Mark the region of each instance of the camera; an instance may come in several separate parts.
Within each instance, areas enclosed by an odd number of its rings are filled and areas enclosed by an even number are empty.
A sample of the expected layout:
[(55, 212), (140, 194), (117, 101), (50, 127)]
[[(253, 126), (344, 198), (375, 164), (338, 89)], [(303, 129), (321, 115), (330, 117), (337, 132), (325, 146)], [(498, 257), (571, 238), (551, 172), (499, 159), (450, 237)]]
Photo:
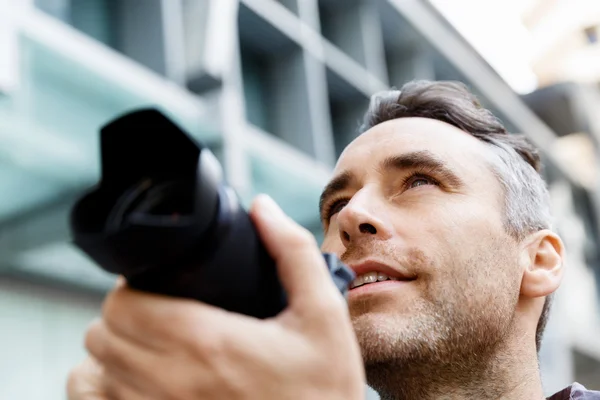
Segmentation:
[[(275, 264), (265, 249), (247, 213), (243, 208), (235, 191), (226, 183), (221, 165), (208, 148), (190, 136), (157, 109), (149, 108), (133, 111), (117, 117), (100, 129), (101, 177), (99, 183), (80, 198), (71, 209), (70, 226), (74, 244), (106, 271), (124, 276), (131, 287), (140, 290), (170, 296), (195, 299), (227, 310), (261, 318), (275, 316), (286, 307), (286, 295), (279, 281)], [(323, 254), (330, 276), (344, 296), (355, 274), (332, 254)]]

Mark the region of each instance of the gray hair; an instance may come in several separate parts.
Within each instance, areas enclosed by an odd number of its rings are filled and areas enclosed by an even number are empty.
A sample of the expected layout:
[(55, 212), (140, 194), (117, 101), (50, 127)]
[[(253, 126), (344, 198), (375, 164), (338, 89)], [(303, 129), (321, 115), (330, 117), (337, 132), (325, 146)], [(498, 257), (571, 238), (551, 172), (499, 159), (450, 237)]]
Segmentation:
[(550, 198), (546, 183), (535, 169), (521, 158), (515, 150), (505, 143), (492, 138), (492, 151), (497, 155), (497, 162), (492, 163), (492, 170), (504, 188), (504, 223), (508, 232), (518, 240), (523, 239), (527, 234), (544, 229), (552, 229), (553, 223), (550, 207)]

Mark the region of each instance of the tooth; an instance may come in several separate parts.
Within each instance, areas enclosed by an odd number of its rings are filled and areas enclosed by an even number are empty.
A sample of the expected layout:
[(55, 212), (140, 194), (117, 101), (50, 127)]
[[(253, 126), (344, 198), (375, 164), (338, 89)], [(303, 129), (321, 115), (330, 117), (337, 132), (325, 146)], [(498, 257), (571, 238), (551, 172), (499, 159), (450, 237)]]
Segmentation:
[(377, 280), (380, 281), (384, 281), (388, 279), (389, 278), (386, 274), (379, 272), (377, 275)]
[(352, 282), (351, 287), (352, 288), (362, 285), (364, 282), (364, 275), (360, 275)]
[(377, 282), (378, 278), (378, 276), (377, 272), (370, 272), (366, 274), (365, 274), (363, 279), (365, 283), (372, 283)]

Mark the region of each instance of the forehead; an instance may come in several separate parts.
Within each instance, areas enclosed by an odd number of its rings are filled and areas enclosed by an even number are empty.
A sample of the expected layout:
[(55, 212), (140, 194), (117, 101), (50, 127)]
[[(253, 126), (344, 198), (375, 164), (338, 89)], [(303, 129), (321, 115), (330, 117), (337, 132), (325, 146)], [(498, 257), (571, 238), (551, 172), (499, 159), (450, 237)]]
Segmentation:
[(404, 118), (388, 121), (377, 125), (361, 135), (348, 145), (341, 155), (335, 169), (335, 173), (348, 172), (355, 174), (366, 173), (370, 167), (376, 167), (380, 162), (388, 157), (415, 151), (428, 151), (446, 163), (465, 173), (472, 172), (479, 174), (488, 172), (491, 176), (490, 164), (495, 156), (485, 143), (465, 132), (449, 124), (437, 120), (416, 117), (412, 118)]

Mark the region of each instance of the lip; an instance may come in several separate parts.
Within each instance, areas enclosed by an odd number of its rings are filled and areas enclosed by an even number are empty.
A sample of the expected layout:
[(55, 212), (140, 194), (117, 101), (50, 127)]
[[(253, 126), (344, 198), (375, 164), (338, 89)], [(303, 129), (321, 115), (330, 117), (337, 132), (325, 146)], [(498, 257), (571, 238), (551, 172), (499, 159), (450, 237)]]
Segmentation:
[(398, 290), (402, 286), (409, 284), (413, 281), (409, 280), (403, 280), (395, 281), (387, 280), (368, 284), (357, 287), (349, 290), (348, 295), (348, 302), (357, 297), (360, 296), (388, 291)]
[[(347, 263), (350, 267), (355, 273), (357, 276), (365, 274), (369, 272), (381, 272), (389, 276), (389, 277), (396, 278), (400, 281), (410, 281), (416, 279), (416, 274), (412, 273), (400, 268), (394, 268), (384, 263), (373, 260), (367, 260), (362, 262), (354, 263)], [(373, 285), (373, 283), (368, 285)]]

